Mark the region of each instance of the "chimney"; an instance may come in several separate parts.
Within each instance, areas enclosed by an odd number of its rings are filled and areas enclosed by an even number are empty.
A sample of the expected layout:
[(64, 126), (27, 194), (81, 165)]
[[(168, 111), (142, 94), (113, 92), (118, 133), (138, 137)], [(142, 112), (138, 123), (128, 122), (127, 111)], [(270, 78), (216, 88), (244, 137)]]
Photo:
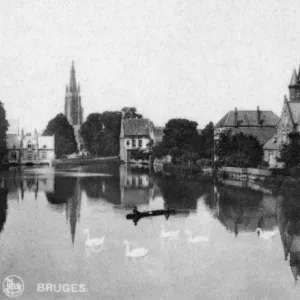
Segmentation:
[(257, 108), (257, 121), (258, 125), (261, 125), (261, 112), (258, 105)]
[(238, 125), (238, 116), (237, 107), (235, 107), (234, 116), (234, 126), (237, 127)]

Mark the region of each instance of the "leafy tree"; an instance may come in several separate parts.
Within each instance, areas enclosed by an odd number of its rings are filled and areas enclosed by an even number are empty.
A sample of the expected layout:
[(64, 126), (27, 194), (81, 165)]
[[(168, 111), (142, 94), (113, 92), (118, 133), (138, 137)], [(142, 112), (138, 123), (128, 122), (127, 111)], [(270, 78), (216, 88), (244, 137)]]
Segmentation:
[(164, 130), (164, 134), (162, 142), (155, 146), (153, 150), (154, 156), (160, 157), (164, 155), (170, 154), (172, 157), (174, 163), (183, 162), (195, 162), (198, 157), (197, 153), (197, 149), (199, 142), (199, 137), (197, 129), (197, 123), (186, 119), (172, 119), (168, 121)]
[(89, 152), (94, 155), (99, 156), (99, 155), (106, 156), (117, 155), (119, 152), (119, 140), (121, 120), (121, 112), (115, 112), (106, 111), (102, 113), (93, 113), (88, 116), (86, 121), (81, 127), (80, 133)]
[(288, 144), (284, 144), (280, 152), (280, 161), (285, 163), (285, 169), (289, 169), (295, 166), (299, 166), (300, 164), (300, 150), (299, 152), (300, 146), (300, 136), (298, 132), (293, 132), (289, 134), (289, 142)]
[(121, 111), (123, 114), (124, 112), (124, 118), (131, 118), (138, 119), (142, 119), (143, 117), (142, 115), (137, 113), (137, 111), (135, 107), (123, 107)]
[(1, 101), (0, 104), (0, 163), (2, 162), (7, 152), (6, 143), (6, 136), (8, 128), (8, 124), (9, 125), (6, 118), (6, 112), (2, 103)]
[(214, 124), (211, 122), (209, 122), (203, 130), (202, 129), (200, 141), (201, 149), (200, 148), (201, 157), (205, 158), (209, 158), (211, 159), (213, 158), (214, 138)]
[(66, 117), (62, 114), (58, 114), (56, 117), (49, 121), (49, 122), (46, 128), (43, 133), (43, 136), (52, 135), (56, 136), (55, 137), (55, 153), (58, 158), (64, 155), (75, 153), (77, 150), (77, 144), (75, 139), (74, 130), (72, 126), (69, 123)]
[(221, 166), (248, 167), (256, 167), (261, 164), (263, 155), (263, 151), (262, 147), (257, 138), (251, 135), (246, 135), (242, 133), (232, 135), (231, 131), (226, 131), (221, 133), (218, 141), (216, 142), (215, 153), (217, 159), (216, 164), (217, 166)]

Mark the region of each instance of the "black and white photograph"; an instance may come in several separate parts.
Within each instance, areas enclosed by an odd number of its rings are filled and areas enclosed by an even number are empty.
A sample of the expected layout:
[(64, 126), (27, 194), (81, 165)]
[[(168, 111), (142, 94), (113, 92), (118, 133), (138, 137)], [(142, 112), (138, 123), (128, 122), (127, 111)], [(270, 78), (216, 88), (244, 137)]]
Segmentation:
[(300, 2), (295, 0), (52, 0), (0, 0), (0, 299), (37, 300), (261, 300), (300, 300)]

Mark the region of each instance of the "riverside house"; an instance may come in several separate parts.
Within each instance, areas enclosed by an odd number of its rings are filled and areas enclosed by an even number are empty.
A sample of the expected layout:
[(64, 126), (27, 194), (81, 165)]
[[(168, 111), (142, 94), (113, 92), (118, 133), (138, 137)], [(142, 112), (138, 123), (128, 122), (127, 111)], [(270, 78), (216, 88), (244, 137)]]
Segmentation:
[(136, 153), (145, 154), (145, 157), (150, 155), (151, 150), (151, 146), (154, 140), (154, 127), (152, 122), (148, 119), (127, 119), (122, 117), (121, 123), (120, 138), (120, 159), (127, 163), (134, 160)]

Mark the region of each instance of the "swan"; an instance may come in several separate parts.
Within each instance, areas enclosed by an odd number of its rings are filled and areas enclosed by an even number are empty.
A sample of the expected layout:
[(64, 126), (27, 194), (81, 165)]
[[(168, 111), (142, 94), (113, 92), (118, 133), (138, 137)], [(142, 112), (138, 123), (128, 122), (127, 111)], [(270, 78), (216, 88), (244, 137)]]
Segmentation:
[(97, 238), (91, 239), (90, 240), (89, 229), (85, 229), (84, 232), (84, 233), (86, 237), (85, 245), (88, 247), (96, 247), (101, 246), (104, 242), (105, 236), (104, 236), (100, 239), (95, 239)]
[(260, 237), (264, 239), (268, 239), (273, 238), (276, 234), (277, 236), (278, 230), (268, 231), (262, 231), (262, 229), (261, 228), (257, 228), (256, 230), (258, 237)]
[(137, 248), (130, 250), (129, 249), (129, 242), (126, 240), (124, 240), (124, 244), (126, 245), (126, 250), (125, 254), (127, 257), (134, 258), (142, 257), (147, 255), (148, 253), (148, 249), (142, 248)]
[(208, 242), (209, 238), (206, 236), (198, 236), (192, 237), (192, 232), (189, 230), (185, 230), (185, 232), (188, 236), (188, 243), (195, 243), (204, 242)]
[(163, 225), (162, 223), (161, 228), (162, 228), (161, 235), (162, 238), (177, 238), (179, 234), (179, 230), (175, 231), (165, 231), (164, 223)]

